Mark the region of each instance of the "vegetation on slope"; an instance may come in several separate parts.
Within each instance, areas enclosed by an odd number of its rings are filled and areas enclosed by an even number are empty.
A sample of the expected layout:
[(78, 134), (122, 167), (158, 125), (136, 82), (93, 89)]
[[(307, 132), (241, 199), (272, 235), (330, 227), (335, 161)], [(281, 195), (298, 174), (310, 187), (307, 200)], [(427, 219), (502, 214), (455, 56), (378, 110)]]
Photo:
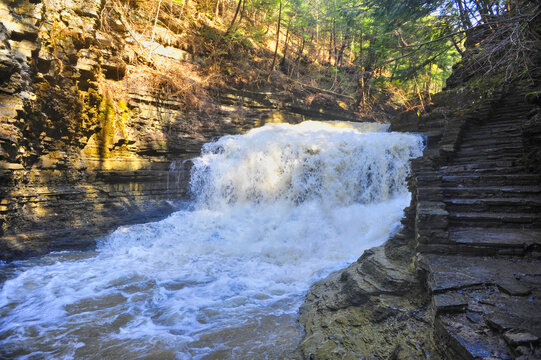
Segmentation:
[[(505, 67), (509, 76), (516, 75), (515, 69), (525, 72), (528, 64), (516, 62), (529, 57), (520, 54), (531, 49), (531, 44), (521, 43), (523, 32), (537, 15), (538, 8), (533, 2), (492, 0), (442, 0), (438, 1), (412, 0), (387, 1), (361, 0), (108, 0), (102, 16), (102, 26), (113, 28), (120, 25), (128, 31), (134, 48), (134, 55), (129, 57), (130, 62), (149, 65), (153, 78), (164, 91), (184, 98), (188, 108), (209, 109), (208, 92), (226, 86), (264, 88), (270, 86), (300, 94), (306, 87), (326, 90), (330, 94), (343, 94), (349, 108), (364, 115), (375, 111), (384, 104), (412, 107), (430, 102), (430, 96), (443, 88), (454, 64), (462, 57), (478, 56), (476, 72), (486, 73)], [(159, 44), (184, 49), (196, 59), (188, 69), (169, 69), (155, 52)], [(475, 32), (482, 41), (465, 43), (466, 36)], [(509, 56), (495, 55), (506, 50)]]

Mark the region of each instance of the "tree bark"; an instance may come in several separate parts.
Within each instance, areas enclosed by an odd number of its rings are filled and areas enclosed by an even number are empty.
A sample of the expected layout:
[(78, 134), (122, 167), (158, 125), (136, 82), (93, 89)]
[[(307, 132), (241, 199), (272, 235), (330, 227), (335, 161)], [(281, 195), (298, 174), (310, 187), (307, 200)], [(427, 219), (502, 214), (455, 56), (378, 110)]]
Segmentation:
[(235, 23), (237, 17), (239, 13), (243, 0), (239, 0), (238, 3), (235, 14), (233, 19), (224, 36), (224, 37), (228, 35)]
[(284, 65), (286, 61), (286, 58), (288, 49), (290, 34), (291, 20), (290, 20), (287, 27), (286, 35), (285, 40), (284, 51), (283, 56), (281, 61), (281, 65)]
[(243, 0), (242, 7), (242, 9), (240, 13), (239, 24), (242, 24), (242, 21), (244, 17), (245, 11), (245, 5), (246, 1), (244, 0)]
[(292, 76), (293, 75), (295, 70), (297, 70), (297, 74), (298, 74), (298, 70), (300, 66), (300, 62), (302, 58), (303, 53), (305, 44), (305, 39), (303, 35), (302, 40), (298, 51), (297, 56), (295, 67), (292, 72)]
[(282, 3), (282, 1), (280, 1), (279, 6), (279, 15), (277, 27), (276, 44), (274, 53), (273, 60), (268, 77), (267, 78), (267, 82), (269, 82), (275, 66), (276, 65), (276, 61), (279, 44), (280, 27), (281, 23)]
[(459, 15), (464, 28), (464, 29), (468, 29), (472, 27), (472, 24), (470, 20), (468, 15), (466, 14), (462, 0), (457, 0), (455, 1), (458, 6), (459, 11)]

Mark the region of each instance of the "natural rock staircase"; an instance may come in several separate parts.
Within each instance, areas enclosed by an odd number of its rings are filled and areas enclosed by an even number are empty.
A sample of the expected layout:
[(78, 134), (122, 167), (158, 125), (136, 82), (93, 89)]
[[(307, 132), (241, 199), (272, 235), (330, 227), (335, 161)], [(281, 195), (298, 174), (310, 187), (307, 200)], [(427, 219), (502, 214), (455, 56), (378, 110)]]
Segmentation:
[(541, 359), (541, 315), (541, 176), (529, 173), (522, 162), (523, 156), (521, 124), (526, 120), (531, 107), (524, 103), (524, 94), (517, 93), (494, 105), (483, 121), (477, 123), (473, 117), (465, 119), (460, 130), (452, 134), (461, 139), (459, 148), (445, 147), (445, 134), (440, 145), (440, 154), (449, 159), (445, 165), (416, 172), (425, 176), (417, 176), (418, 187), (417, 234), (419, 242), (418, 266), (426, 271), (428, 289), (431, 294), (434, 313), (434, 332), (435, 342), (443, 355), (449, 359)]
[[(299, 347), (303, 358), (326, 359), (353, 359), (363, 358), (468, 360), (473, 359), (541, 359), (541, 176), (529, 172), (523, 161), (524, 156), (522, 127), (533, 107), (523, 102), (527, 85), (521, 90), (500, 89), (489, 95), (470, 94), (460, 89), (442, 93), (433, 99), (435, 107), (420, 116), (414, 112), (403, 113), (392, 122), (390, 130), (423, 133), (426, 137), (427, 148), (422, 157), (412, 160), (409, 188), (412, 193), (412, 203), (405, 211), (402, 229), (382, 246), (365, 252), (355, 263), (312, 286), (301, 309), (300, 320), (307, 332)], [(416, 267), (410, 266), (412, 257), (416, 262)]]

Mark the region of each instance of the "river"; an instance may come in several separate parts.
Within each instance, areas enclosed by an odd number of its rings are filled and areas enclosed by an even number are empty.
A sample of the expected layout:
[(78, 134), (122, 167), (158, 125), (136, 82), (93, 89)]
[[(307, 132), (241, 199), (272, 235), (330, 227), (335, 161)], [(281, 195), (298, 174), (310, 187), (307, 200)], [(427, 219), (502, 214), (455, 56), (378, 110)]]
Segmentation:
[(7, 279), (0, 290), (0, 358), (45, 359), (260, 359), (284, 358), (301, 341), (302, 329), (297, 322), (298, 310), (310, 285), (357, 259), (365, 249), (379, 245), (398, 229), (403, 212), (410, 200), (406, 185), (410, 159), (422, 155), (423, 138), (412, 134), (386, 132), (386, 125), (307, 121), (297, 125), (269, 124), (240, 135), (226, 136), (204, 146), (191, 171), (191, 199), (183, 209), (158, 222), (121, 227), (100, 241), (95, 251), (61, 252), (0, 266), (0, 270)]

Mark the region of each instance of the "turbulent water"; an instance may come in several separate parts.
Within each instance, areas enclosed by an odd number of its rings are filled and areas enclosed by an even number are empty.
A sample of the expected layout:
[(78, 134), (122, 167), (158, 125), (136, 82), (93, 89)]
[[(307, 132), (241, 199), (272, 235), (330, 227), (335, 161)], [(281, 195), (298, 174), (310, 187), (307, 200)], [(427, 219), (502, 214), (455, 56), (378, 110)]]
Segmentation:
[(101, 242), (95, 252), (65, 252), (3, 266), (1, 270), (7, 278), (0, 292), (0, 358), (168, 359), (249, 359), (282, 358), (295, 347), (302, 333), (296, 321), (298, 309), (310, 284), (353, 261), (367, 248), (378, 245), (397, 229), (403, 208), (408, 205), (410, 197), (405, 184), (409, 159), (422, 155), (422, 141), (420, 136), (386, 132), (382, 125), (305, 122), (297, 125), (270, 124), (241, 135), (224, 137), (205, 146), (200, 157), (194, 160), (191, 176), (193, 199), (190, 206), (159, 222), (121, 227)]

